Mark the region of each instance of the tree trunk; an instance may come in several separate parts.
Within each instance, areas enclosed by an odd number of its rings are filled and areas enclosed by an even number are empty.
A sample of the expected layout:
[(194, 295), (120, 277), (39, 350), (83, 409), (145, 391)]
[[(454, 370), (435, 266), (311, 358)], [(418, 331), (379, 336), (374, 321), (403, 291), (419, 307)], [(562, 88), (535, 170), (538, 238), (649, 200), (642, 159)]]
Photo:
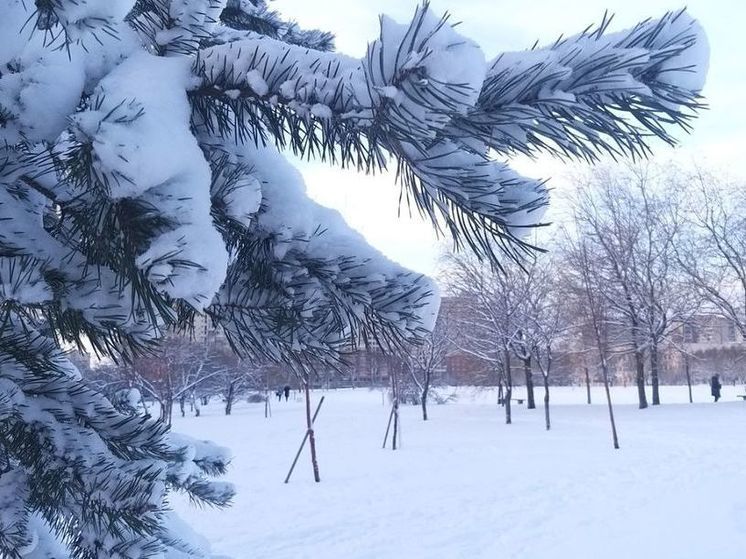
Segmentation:
[(171, 396), (168, 396), (161, 401), (161, 419), (166, 425), (170, 427), (172, 423), (172, 412), (173, 402)]
[(604, 357), (601, 362), (603, 380), (609, 413), (614, 449), (620, 449), (615, 422), (609, 388), (608, 371), (608, 366)]
[(544, 389), (545, 390), (544, 397), (544, 408), (545, 414), (546, 430), (550, 430), (551, 426), (550, 417), (549, 403), (550, 399), (549, 388), (548, 375), (548, 371), (543, 375)]
[(424, 380), (421, 401), (423, 420), (426, 421), (428, 420), (427, 407), (427, 402), (429, 391), (431, 379), (431, 372), (428, 370), (426, 370)]
[(589, 374), (588, 367), (585, 367), (585, 376), (587, 392), (587, 402), (589, 405), (592, 403), (591, 398), (591, 392), (590, 379)]
[(192, 407), (194, 411), (195, 417), (200, 417), (201, 411), (200, 403), (198, 399), (197, 400), (196, 395), (193, 391), (192, 393), (191, 400)]
[(504, 351), (504, 363), (506, 379), (505, 402), (506, 424), (512, 424), (511, 409), (512, 385), (512, 376), (510, 362), (510, 353), (507, 347)]
[(525, 381), (527, 393), (527, 409), (535, 409), (534, 385), (533, 380), (531, 362), (531, 357), (529, 356), (528, 358), (523, 360), (524, 365)]
[(689, 356), (686, 352), (684, 355), (685, 367), (685, 372), (687, 381), (689, 398), (689, 402), (693, 404), (692, 391), (691, 377), (690, 370), (690, 363)]
[(309, 374), (306, 371), (304, 377), (306, 408), (307, 429), (309, 437), (309, 444), (314, 478), (315, 482), (320, 482), (320, 477), (315, 444), (315, 437), (311, 413), (310, 394), (309, 384), (310, 384)]
[(172, 386), (170, 374), (166, 376), (167, 394), (163, 401), (161, 416), (167, 426), (171, 427), (172, 423), (173, 393)]
[[(644, 355), (642, 351), (635, 348), (634, 355), (636, 370), (636, 382), (638, 391), (639, 409), (643, 409), (648, 407), (647, 399), (645, 389), (644, 366)], [(608, 378), (604, 382), (608, 385)], [(608, 376), (608, 366), (606, 373)]]
[(226, 396), (225, 411), (225, 415), (231, 415), (232, 407), (235, 391), (235, 382), (229, 382), (228, 386), (228, 390)]
[(655, 341), (651, 344), (650, 353), (650, 367), (652, 390), (652, 405), (660, 405), (659, 388), (659, 359), (657, 343)]

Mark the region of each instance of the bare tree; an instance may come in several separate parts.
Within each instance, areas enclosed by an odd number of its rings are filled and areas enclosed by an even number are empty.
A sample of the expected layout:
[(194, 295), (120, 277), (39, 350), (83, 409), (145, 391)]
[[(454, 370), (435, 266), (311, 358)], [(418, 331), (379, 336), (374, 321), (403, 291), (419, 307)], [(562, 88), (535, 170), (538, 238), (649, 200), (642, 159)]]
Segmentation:
[(661, 349), (664, 345), (677, 346), (677, 340), (674, 334), (685, 324), (691, 321), (701, 308), (702, 299), (691, 286), (678, 261), (677, 250), (678, 241), (689, 227), (686, 218), (685, 196), (671, 196), (671, 192), (679, 192), (675, 186), (679, 174), (676, 169), (648, 166), (633, 168), (631, 172), (633, 192), (638, 194), (639, 216), (639, 226), (644, 232), (636, 252), (635, 270), (638, 275), (638, 295), (643, 311), (644, 334), (647, 339), (649, 351), (653, 406), (660, 403), (659, 385), (662, 356)]
[(573, 213), (576, 226), (585, 246), (592, 244), (595, 252), (602, 253), (597, 271), (605, 280), (594, 287), (600, 290), (598, 294), (606, 298), (618, 319), (620, 326), (624, 325), (628, 334), (628, 346), (634, 357), (639, 408), (646, 408), (648, 404), (645, 389), (645, 349), (643, 308), (638, 297), (638, 278), (635, 272), (635, 248), (642, 232), (637, 225), (638, 208), (627, 184), (608, 169), (600, 169), (593, 172), (579, 188), (576, 196), (573, 200)]
[(433, 393), (435, 383), (440, 380), (439, 375), (443, 368), (450, 345), (450, 329), (447, 315), (443, 314), (438, 317), (436, 325), (432, 332), (428, 334), (420, 344), (409, 346), (402, 357), (406, 372), (405, 379), (401, 379), (399, 390), (409, 392), (416, 391), (416, 396), (412, 399), (413, 403), (417, 403), (421, 406), (423, 420), (428, 421), (427, 404), (432, 395), (439, 396)]
[(445, 281), (450, 292), (459, 299), (467, 311), (459, 313), (453, 327), (459, 333), (452, 338), (459, 349), (490, 364), (501, 372), (499, 379), (505, 382), (505, 397), (501, 400), (505, 403), (506, 424), (512, 423), (511, 402), (513, 386), (511, 363), (511, 354), (525, 324), (521, 322), (529, 283), (525, 279), (526, 271), (513, 262), (506, 262), (502, 270), (496, 270), (470, 256), (459, 254), (450, 254), (445, 257)]
[(268, 383), (268, 376), (271, 366), (265, 362), (247, 359), (241, 359), (236, 356), (225, 343), (217, 343), (212, 347), (209, 365), (210, 371), (215, 373), (206, 384), (206, 389), (213, 394), (218, 394), (223, 398), (225, 415), (231, 415), (235, 401), (249, 391), (259, 391), (264, 392)]
[(746, 339), (746, 191), (742, 186), (731, 184), (703, 171), (699, 170), (689, 176), (679, 180), (678, 184), (691, 184), (688, 211), (687, 228), (679, 232), (676, 244), (676, 254), (678, 263), (693, 287), (713, 312), (717, 312), (732, 322), (742, 339)]
[(199, 389), (220, 373), (220, 368), (214, 366), (212, 348), (210, 344), (193, 341), (184, 336), (172, 335), (162, 340), (157, 353), (135, 358), (131, 363), (113, 364), (106, 364), (96, 371), (96, 376), (102, 379), (108, 387), (106, 392), (112, 394), (117, 390), (126, 388), (139, 390), (143, 398), (155, 401), (159, 408), (160, 419), (170, 426), (172, 420), (173, 404), (178, 401), (182, 416), (186, 414), (187, 401), (197, 416), (200, 412), (200, 404), (197, 398)]
[(533, 330), (534, 325), (529, 314), (524, 312), (520, 316), (521, 326), (517, 328), (512, 340), (511, 345), (513, 352), (523, 364), (524, 374), (524, 378), (527, 394), (527, 409), (535, 409), (535, 402), (534, 387), (532, 369), (532, 359), (536, 342), (533, 332), (529, 332), (529, 329)]
[(599, 269), (605, 255), (602, 251), (592, 252), (593, 247), (586, 238), (575, 238), (565, 233), (562, 245), (562, 255), (563, 261), (562, 272), (567, 296), (576, 298), (580, 303), (576, 308), (583, 309), (585, 321), (590, 325), (595, 343), (604, 385), (614, 448), (618, 450), (619, 444), (609, 386), (609, 329), (610, 323), (607, 317), (610, 308), (609, 299), (604, 296), (601, 283), (605, 281)]
[(546, 430), (550, 430), (551, 426), (549, 405), (550, 399), (549, 380), (554, 358), (554, 350), (556, 345), (569, 328), (568, 306), (560, 289), (561, 283), (558, 279), (557, 259), (543, 257), (530, 268), (532, 289), (529, 289), (525, 315), (525, 322), (530, 325), (531, 351), (542, 375), (544, 390), (544, 405)]
[(676, 256), (676, 240), (683, 226), (683, 215), (680, 200), (670, 196), (671, 188), (664, 188), (672, 173), (659, 167), (648, 165), (620, 169), (600, 168), (584, 179), (572, 201), (576, 231), (594, 251), (603, 255), (598, 271), (605, 280), (598, 288), (609, 303), (610, 319), (615, 319), (627, 331), (626, 344), (633, 356), (640, 409), (647, 406), (645, 387), (645, 360), (649, 356), (653, 406), (660, 404), (660, 349), (680, 323), (694, 312), (696, 301), (689, 297), (690, 291), (683, 289)]

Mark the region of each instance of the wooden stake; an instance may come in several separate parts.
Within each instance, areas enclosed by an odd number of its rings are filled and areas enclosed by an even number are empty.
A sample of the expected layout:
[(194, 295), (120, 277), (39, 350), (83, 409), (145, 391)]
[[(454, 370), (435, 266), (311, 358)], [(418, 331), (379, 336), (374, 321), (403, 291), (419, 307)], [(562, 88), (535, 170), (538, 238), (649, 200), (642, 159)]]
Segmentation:
[(397, 444), (399, 428), (399, 420), (398, 405), (398, 401), (395, 400), (394, 407), (394, 425), (392, 439), (392, 450), (397, 450)]
[(309, 375), (306, 371), (305, 378), (305, 391), (306, 407), (307, 431), (309, 442), (314, 479), (317, 483), (320, 482), (320, 477), (315, 444), (315, 437), (313, 427), (313, 420), (311, 416), (310, 393), (310, 388), (309, 386), (310, 382)]
[(690, 369), (690, 364), (689, 357), (688, 353), (684, 353), (685, 367), (686, 376), (688, 389), (689, 401), (691, 403), (693, 403), (692, 392), (691, 378)]
[[(399, 382), (397, 370), (392, 370), (392, 375), (393, 417), (392, 450), (396, 450), (399, 439)], [(398, 446), (401, 446), (400, 441)]]
[[(300, 446), (296, 454), (290, 469), (283, 483), (289, 483), (290, 478), (300, 456), (306, 442), (309, 437), (309, 431), (307, 430), (302, 441)], [(312, 419), (312, 422), (316, 422), (315, 421), (322, 405), (325, 397), (322, 396), (318, 404)], [(321, 481), (317, 479), (316, 481)]]
[(391, 410), (389, 417), (385, 434), (382, 447), (384, 450), (386, 447), (387, 442), (390, 429), (392, 421), (394, 414), (394, 409), (393, 404)]
[(269, 384), (269, 372), (265, 371), (265, 418), (269, 418), (272, 414), (271, 410)]

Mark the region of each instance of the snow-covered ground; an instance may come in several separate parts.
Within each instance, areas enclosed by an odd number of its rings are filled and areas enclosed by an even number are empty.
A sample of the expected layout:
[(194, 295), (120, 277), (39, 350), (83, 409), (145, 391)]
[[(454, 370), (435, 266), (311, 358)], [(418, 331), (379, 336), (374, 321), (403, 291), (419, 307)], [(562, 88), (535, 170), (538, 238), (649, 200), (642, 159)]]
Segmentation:
[(592, 406), (585, 405), (585, 388), (554, 388), (553, 430), (545, 432), (542, 411), (514, 405), (514, 424), (505, 426), (503, 410), (495, 405), (495, 392), (460, 389), (457, 403), (430, 407), (430, 422), (421, 421), (418, 407), (403, 406), (403, 448), (395, 452), (380, 449), (388, 415), (380, 392), (365, 389), (315, 392), (313, 398), (326, 397), (316, 425), (322, 483), (314, 484), (309, 457), (304, 453), (288, 486), (282, 483), (304, 431), (304, 407), (299, 395), (293, 394), (289, 403), (272, 401), (272, 419), (265, 419), (263, 404), (239, 404), (231, 417), (222, 416), (219, 403), (206, 407), (201, 418), (175, 418), (175, 429), (202, 438), (210, 438), (231, 448), (235, 456), (229, 478), (239, 490), (234, 506), (226, 511), (198, 510), (181, 501), (175, 504), (180, 513), (212, 542), (214, 551), (238, 559), (478, 558), (667, 559), (741, 558), (746, 551), (746, 438), (746, 402), (735, 399), (744, 387), (723, 387), (723, 400), (713, 405), (706, 386), (695, 387), (695, 404), (687, 404), (686, 387), (662, 387), (663, 406), (638, 411), (633, 388), (613, 388), (621, 450), (613, 450), (602, 389), (594, 389)]

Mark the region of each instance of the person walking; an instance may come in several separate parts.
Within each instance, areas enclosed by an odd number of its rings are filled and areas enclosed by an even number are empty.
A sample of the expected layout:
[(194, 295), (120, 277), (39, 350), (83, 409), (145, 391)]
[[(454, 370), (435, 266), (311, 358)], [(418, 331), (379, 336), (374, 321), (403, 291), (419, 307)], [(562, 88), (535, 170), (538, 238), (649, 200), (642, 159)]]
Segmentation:
[(720, 399), (721, 395), (721, 390), (722, 386), (719, 379), (719, 374), (714, 374), (711, 379), (711, 393), (714, 398), (715, 403)]
[(288, 401), (290, 393), (291, 388), (289, 385), (285, 385), (284, 388), (284, 392), (285, 400)]

